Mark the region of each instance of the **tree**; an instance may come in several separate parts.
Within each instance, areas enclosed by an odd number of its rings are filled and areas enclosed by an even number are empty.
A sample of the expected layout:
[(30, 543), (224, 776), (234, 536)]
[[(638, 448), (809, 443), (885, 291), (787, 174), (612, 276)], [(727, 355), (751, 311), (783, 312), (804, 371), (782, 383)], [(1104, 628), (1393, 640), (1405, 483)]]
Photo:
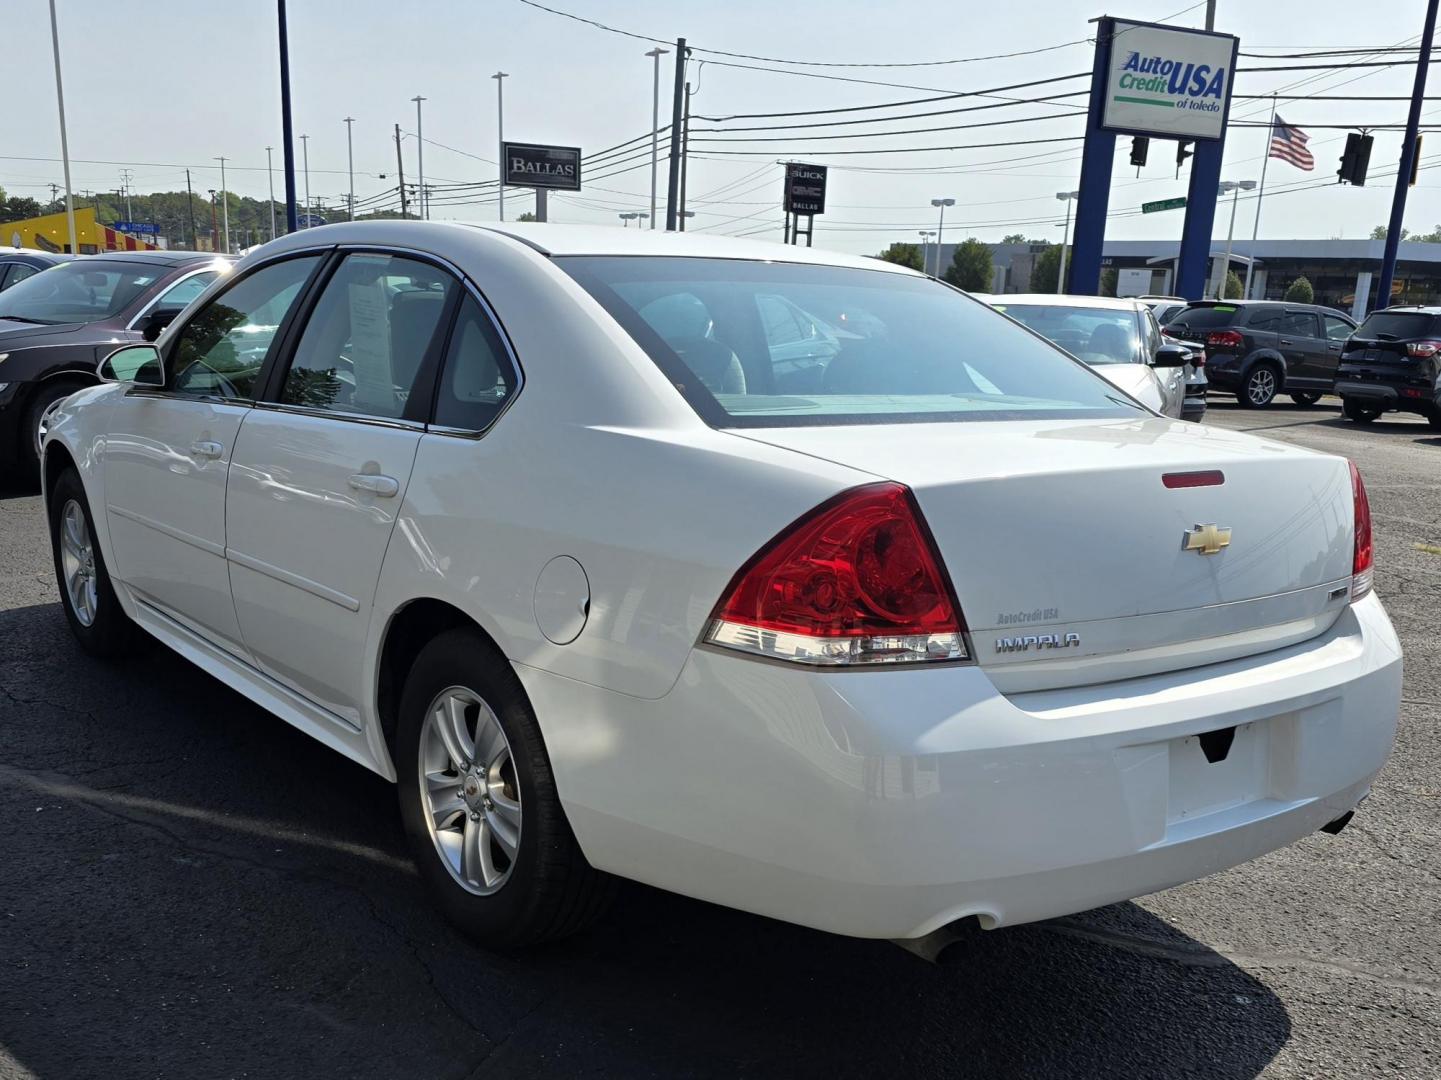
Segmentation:
[(1284, 300), (1288, 302), (1308, 304), (1314, 302), (1314, 290), (1308, 279), (1304, 276), (1298, 276), (1285, 291)]
[(1116, 297), (1118, 276), (1116, 268), (1107, 268), (1102, 271), (1100, 282), (1100, 295), (1107, 297)]
[(1058, 245), (1047, 244), (1045, 250), (1038, 254), (1033, 262), (1029, 283), (1029, 291), (1036, 293), (1056, 293), (1058, 276), (1060, 267), (1061, 249)]
[(1233, 269), (1227, 273), (1223, 292), (1225, 299), (1242, 299), (1244, 288), (1242, 280)]
[(522, 223), (537, 222), (538, 220), (537, 216), (531, 212), (523, 212), (517, 219), (517, 221)]
[(44, 209), (40, 203), (33, 198), (22, 196), (6, 196), (4, 190), (0, 188), (0, 223), (20, 221), (39, 216), (44, 213)]
[(970, 292), (987, 292), (991, 290), (994, 274), (993, 260), (989, 246), (972, 236), (956, 246), (951, 263), (944, 273), (944, 281)]
[(1007, 234), (1002, 238), (1002, 244), (1022, 244), (1027, 242), (1027, 238), (1021, 233)]
[(924, 270), (921, 248), (916, 244), (897, 242), (892, 244), (876, 257), (882, 260), (911, 268), (917, 270)]

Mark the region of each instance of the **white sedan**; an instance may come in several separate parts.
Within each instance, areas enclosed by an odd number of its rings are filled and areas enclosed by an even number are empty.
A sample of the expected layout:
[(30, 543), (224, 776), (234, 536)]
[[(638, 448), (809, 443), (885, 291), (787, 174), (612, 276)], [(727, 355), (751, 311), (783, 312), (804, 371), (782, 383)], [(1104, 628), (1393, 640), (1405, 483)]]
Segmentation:
[(1158, 417), (1047, 342), (954, 289), (898, 266), (795, 247), (646, 232), (552, 226), (359, 223), (306, 230), (264, 246), (203, 294), (154, 345), (126, 346), (101, 364), (107, 384), (74, 394), (55, 413), (44, 443), (45, 490), (64, 614), (85, 649), (110, 656), (155, 637), (277, 716), (396, 783), (418, 869), (449, 917), (486, 944), (510, 947), (574, 931), (601, 910), (615, 875), (844, 935), (916, 940), (968, 920), (990, 928), (1074, 912), (1194, 879), (1345, 821), (1390, 753), (1399, 704), (1401, 649), (1372, 586), (1370, 519), (1362, 481), (1344, 459)]

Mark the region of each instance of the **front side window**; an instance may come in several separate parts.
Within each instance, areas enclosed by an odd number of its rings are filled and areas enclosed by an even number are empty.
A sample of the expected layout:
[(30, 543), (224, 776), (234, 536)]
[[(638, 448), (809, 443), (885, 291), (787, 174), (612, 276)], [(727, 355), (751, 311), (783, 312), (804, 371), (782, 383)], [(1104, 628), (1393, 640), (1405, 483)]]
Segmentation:
[(0, 294), (0, 318), (39, 324), (65, 324), (94, 322), (118, 315), (144, 296), (164, 273), (164, 269), (144, 264), (107, 261), (101, 258), (85, 258), (61, 264), (42, 274), (35, 274)]
[(246, 400), (254, 399), (256, 380), (285, 317), (320, 260), (320, 256), (304, 256), (271, 264), (250, 273), (203, 306), (178, 332), (169, 356), (167, 386), (176, 393)]
[(282, 403), (338, 413), (394, 419), (405, 417), (412, 389), (427, 357), (439, 348), (448, 300), (460, 285), (450, 274), (420, 260), (378, 253), (355, 253), (346, 256), (324, 287), (301, 336), (281, 392)]
[(517, 378), (496, 327), (474, 299), (467, 296), (460, 307), (442, 372), (436, 400), (434, 422), (439, 426), (480, 432), (490, 426), (516, 388)]
[[(789, 426), (1072, 416), (1135, 417), (1138, 408), (1119, 396), (1109, 384), (986, 305), (930, 279), (878, 270), (737, 260), (673, 257), (564, 257), (555, 260), (617, 320), (703, 418), (717, 427)], [(772, 341), (768, 329), (780, 327), (776, 298), (817, 332), (795, 341)], [(1134, 354), (1136, 327), (1133, 312), (1111, 312), (1130, 322), (1121, 336)], [(807, 354), (799, 364), (787, 350), (798, 346)]]
[(156, 310), (179, 312), (195, 300), (218, 275), (218, 271), (211, 270), (195, 274), (172, 285), (156, 299), (154, 306)]
[(1138, 363), (1140, 346), (1135, 312), (1131, 310), (1043, 304), (1016, 304), (997, 302), (994, 307), (1022, 323), (1088, 364)]
[(1355, 328), (1344, 319), (1328, 315), (1323, 317), (1325, 325), (1326, 337), (1333, 342), (1344, 342), (1355, 332)]
[(14, 263), (9, 266), (8, 271), (0, 285), (0, 291), (16, 285), (39, 272), (37, 268), (21, 263)]

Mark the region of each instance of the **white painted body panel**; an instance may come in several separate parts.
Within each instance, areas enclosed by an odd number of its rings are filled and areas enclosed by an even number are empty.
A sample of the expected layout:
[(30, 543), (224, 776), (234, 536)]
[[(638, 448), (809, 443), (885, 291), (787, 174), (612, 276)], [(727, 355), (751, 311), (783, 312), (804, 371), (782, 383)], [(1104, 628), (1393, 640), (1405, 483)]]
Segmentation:
[[(577, 253), (657, 253), (826, 262), (904, 274), (873, 262), (795, 248), (641, 232), (412, 224), (331, 226), (286, 237), (247, 259), (324, 243), (382, 243), (435, 253), (458, 267), (494, 308), (524, 371), (524, 387), (493, 429), (477, 438), (243, 409), (220, 536), (242, 647), (204, 603), (168, 614), (144, 599), (167, 589), (164, 567), (117, 550), (104, 519), (96, 527), (126, 607), (150, 633), (274, 713), (390, 779), (396, 775), (378, 713), (379, 659), (393, 618), (416, 600), (441, 600), (471, 619), (513, 664), (536, 710), (565, 810), (587, 857), (598, 867), (680, 892), (836, 932), (875, 937), (916, 936), (969, 913), (997, 926), (1081, 909), (1197, 877), (1291, 841), (1354, 807), (1389, 752), (1399, 702), (1400, 650), (1378, 599), (1335, 603), (1327, 587), (1350, 576), (1350, 503), (1343, 460), (1168, 420), (962, 423), (735, 432), (707, 428), (635, 343), (543, 250)], [(824, 673), (697, 646), (708, 617), (736, 570), (791, 521), (842, 490), (885, 478), (911, 485), (956, 585), (980, 662)], [(73, 457), (95, 507), (105, 505), (111, 447), (111, 414), (122, 387), (79, 393), (56, 413), (47, 447)], [(1021, 662), (985, 650), (1000, 613), (1061, 606), (1091, 640), (1074, 658)], [(537, 580), (561, 555), (578, 564), (590, 604), (578, 636), (562, 646), (537, 625)], [(1221, 557), (1179, 553), (1183, 529), (1223, 517), (1239, 538)], [(1209, 773), (1196, 766), (1194, 736), (1237, 724), (1232, 766)], [(1162, 471), (1222, 467), (1226, 488), (1165, 491)], [(369, 466), (400, 481), (393, 499), (358, 498), (344, 478)], [(157, 499), (193, 477), (155, 456)]]
[(1167, 393), (1167, 387), (1163, 386), (1162, 377), (1166, 371), (1177, 371), (1181, 369), (1155, 369), (1147, 365), (1137, 364), (1095, 364), (1092, 369), (1124, 392), (1156, 412), (1176, 419), (1180, 418), (1181, 400), (1179, 395)]

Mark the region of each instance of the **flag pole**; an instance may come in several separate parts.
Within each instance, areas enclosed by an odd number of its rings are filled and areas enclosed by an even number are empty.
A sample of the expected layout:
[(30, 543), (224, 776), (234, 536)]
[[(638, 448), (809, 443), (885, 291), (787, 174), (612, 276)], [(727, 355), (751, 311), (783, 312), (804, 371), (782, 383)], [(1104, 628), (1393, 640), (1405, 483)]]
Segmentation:
[(1270, 156), (1271, 141), (1274, 137), (1274, 132), (1276, 121), (1276, 97), (1273, 93), (1272, 109), (1270, 123), (1266, 131), (1265, 151), (1257, 198), (1252, 240), (1248, 253), (1247, 271), (1243, 288), (1243, 299), (1250, 299), (1251, 286), (1263, 196), (1265, 191), (1266, 172)]

